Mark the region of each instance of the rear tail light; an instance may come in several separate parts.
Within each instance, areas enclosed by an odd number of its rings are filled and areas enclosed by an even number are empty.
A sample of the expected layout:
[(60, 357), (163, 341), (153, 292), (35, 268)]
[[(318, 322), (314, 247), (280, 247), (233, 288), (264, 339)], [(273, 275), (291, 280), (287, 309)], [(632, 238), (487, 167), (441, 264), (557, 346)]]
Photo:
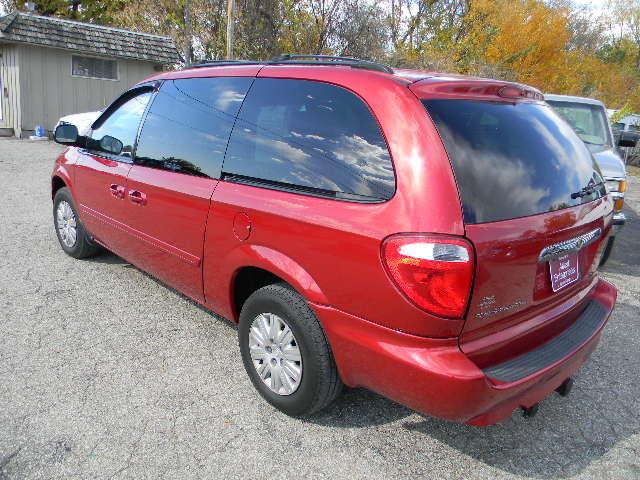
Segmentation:
[(471, 291), (474, 266), (473, 250), (467, 241), (459, 237), (399, 235), (391, 237), (384, 241), (382, 251), (384, 262), (391, 277), (401, 292), (422, 309), (437, 316), (448, 318), (460, 318), (464, 315)]

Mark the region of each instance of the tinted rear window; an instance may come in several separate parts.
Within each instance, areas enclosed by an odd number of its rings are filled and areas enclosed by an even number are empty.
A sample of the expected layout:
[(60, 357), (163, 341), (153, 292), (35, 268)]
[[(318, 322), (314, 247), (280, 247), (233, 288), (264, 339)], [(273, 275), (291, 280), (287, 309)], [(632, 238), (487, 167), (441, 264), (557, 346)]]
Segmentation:
[[(453, 167), (462, 202), (464, 221), (469, 224), (497, 221), (532, 215), (565, 208), (590, 201), (605, 194), (599, 170), (586, 146), (573, 131), (549, 106), (535, 103), (521, 103), (487, 102), (460, 100), (424, 100), (424, 105), (438, 128)], [(584, 187), (592, 193), (585, 194)]]
[(394, 172), (387, 146), (376, 121), (368, 108), (360, 98), (343, 88), (316, 81), (256, 78), (242, 106), (230, 139), (223, 169), (225, 173), (263, 181), (265, 186), (272, 185), (307, 193), (359, 201), (381, 201), (391, 198), (395, 190)]

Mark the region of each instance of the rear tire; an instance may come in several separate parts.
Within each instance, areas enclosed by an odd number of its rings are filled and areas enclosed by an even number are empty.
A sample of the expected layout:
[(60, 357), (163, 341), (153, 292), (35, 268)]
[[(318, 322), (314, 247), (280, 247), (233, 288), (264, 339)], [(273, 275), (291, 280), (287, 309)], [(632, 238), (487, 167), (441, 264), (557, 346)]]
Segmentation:
[(69, 190), (65, 187), (58, 189), (54, 197), (53, 208), (54, 227), (60, 244), (65, 253), (72, 257), (78, 259), (90, 257), (94, 255), (99, 251), (99, 247), (92, 241), (86, 230), (80, 221), (76, 208)]
[[(279, 283), (263, 287), (255, 291), (246, 301), (241, 310), (238, 332), (240, 349), (244, 366), (254, 386), (267, 401), (279, 410), (290, 416), (301, 416), (317, 412), (332, 403), (339, 394), (343, 385), (339, 377), (332, 353), (323, 331), (315, 315), (303, 297), (285, 283)], [(287, 360), (297, 358), (298, 352), (300, 361), (293, 365), (289, 362), (293, 369), (300, 372), (301, 378), (296, 381), (296, 374), (287, 379)], [(274, 370), (280, 374), (280, 365), (283, 372), (282, 380), (276, 379), (278, 394), (274, 389), (274, 381), (271, 376)], [(278, 325), (272, 330), (258, 328), (260, 323)], [(289, 340), (284, 341), (284, 346), (278, 344), (278, 339), (285, 337)], [(285, 352), (297, 351), (290, 357)], [(279, 352), (284, 352), (281, 357)], [(273, 371), (269, 365), (273, 365)]]

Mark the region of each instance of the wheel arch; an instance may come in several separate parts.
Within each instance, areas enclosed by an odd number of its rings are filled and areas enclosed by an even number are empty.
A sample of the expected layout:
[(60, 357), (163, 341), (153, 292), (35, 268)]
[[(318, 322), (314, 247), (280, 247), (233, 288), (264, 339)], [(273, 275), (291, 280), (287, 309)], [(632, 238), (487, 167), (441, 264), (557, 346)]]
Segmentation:
[(245, 266), (239, 268), (235, 273), (232, 279), (231, 290), (231, 300), (234, 316), (234, 321), (238, 321), (239, 314), (245, 302), (252, 293), (265, 286), (277, 283), (288, 283), (283, 279), (274, 274), (269, 271), (259, 267), (249, 266)]
[(237, 323), (242, 305), (251, 294), (258, 289), (269, 284), (282, 282), (287, 284), (309, 301), (322, 304), (328, 304), (326, 297), (310, 274), (299, 264), (294, 260), (280, 252), (264, 246), (244, 245), (233, 253), (235, 268), (231, 268), (228, 296), (232, 319)]
[(68, 188), (71, 192), (73, 197), (73, 186), (69, 169), (63, 164), (57, 163), (52, 174), (51, 181), (51, 198), (53, 199), (56, 193), (59, 189), (64, 187)]
[(55, 174), (52, 176), (51, 183), (51, 198), (53, 199), (55, 196), (58, 190), (62, 188), (68, 187), (66, 182), (65, 181), (61, 176)]

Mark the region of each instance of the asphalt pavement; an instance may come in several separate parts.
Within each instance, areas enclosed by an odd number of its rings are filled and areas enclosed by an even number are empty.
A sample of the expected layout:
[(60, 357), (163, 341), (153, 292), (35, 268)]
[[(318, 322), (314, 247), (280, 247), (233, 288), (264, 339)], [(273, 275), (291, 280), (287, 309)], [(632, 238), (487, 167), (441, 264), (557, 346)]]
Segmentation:
[(499, 425), (483, 428), (455, 424), (421, 415), (365, 390), (347, 390), (331, 408), (307, 420), (290, 419), (272, 408), (257, 395), (242, 367), (234, 327), (108, 252), (90, 260), (78, 261), (66, 256), (59, 247), (51, 221), (50, 174), (55, 156), (63, 150), (53, 143), (0, 139), (0, 184), (3, 202), (0, 211), (0, 479), (81, 479), (334, 478), (453, 478), (476, 479), (529, 478), (640, 478), (640, 177), (630, 178), (626, 212), (628, 220), (603, 275), (620, 289), (617, 306), (596, 352), (577, 376), (573, 392), (567, 399), (554, 395), (542, 402), (538, 416), (527, 420), (517, 413)]

